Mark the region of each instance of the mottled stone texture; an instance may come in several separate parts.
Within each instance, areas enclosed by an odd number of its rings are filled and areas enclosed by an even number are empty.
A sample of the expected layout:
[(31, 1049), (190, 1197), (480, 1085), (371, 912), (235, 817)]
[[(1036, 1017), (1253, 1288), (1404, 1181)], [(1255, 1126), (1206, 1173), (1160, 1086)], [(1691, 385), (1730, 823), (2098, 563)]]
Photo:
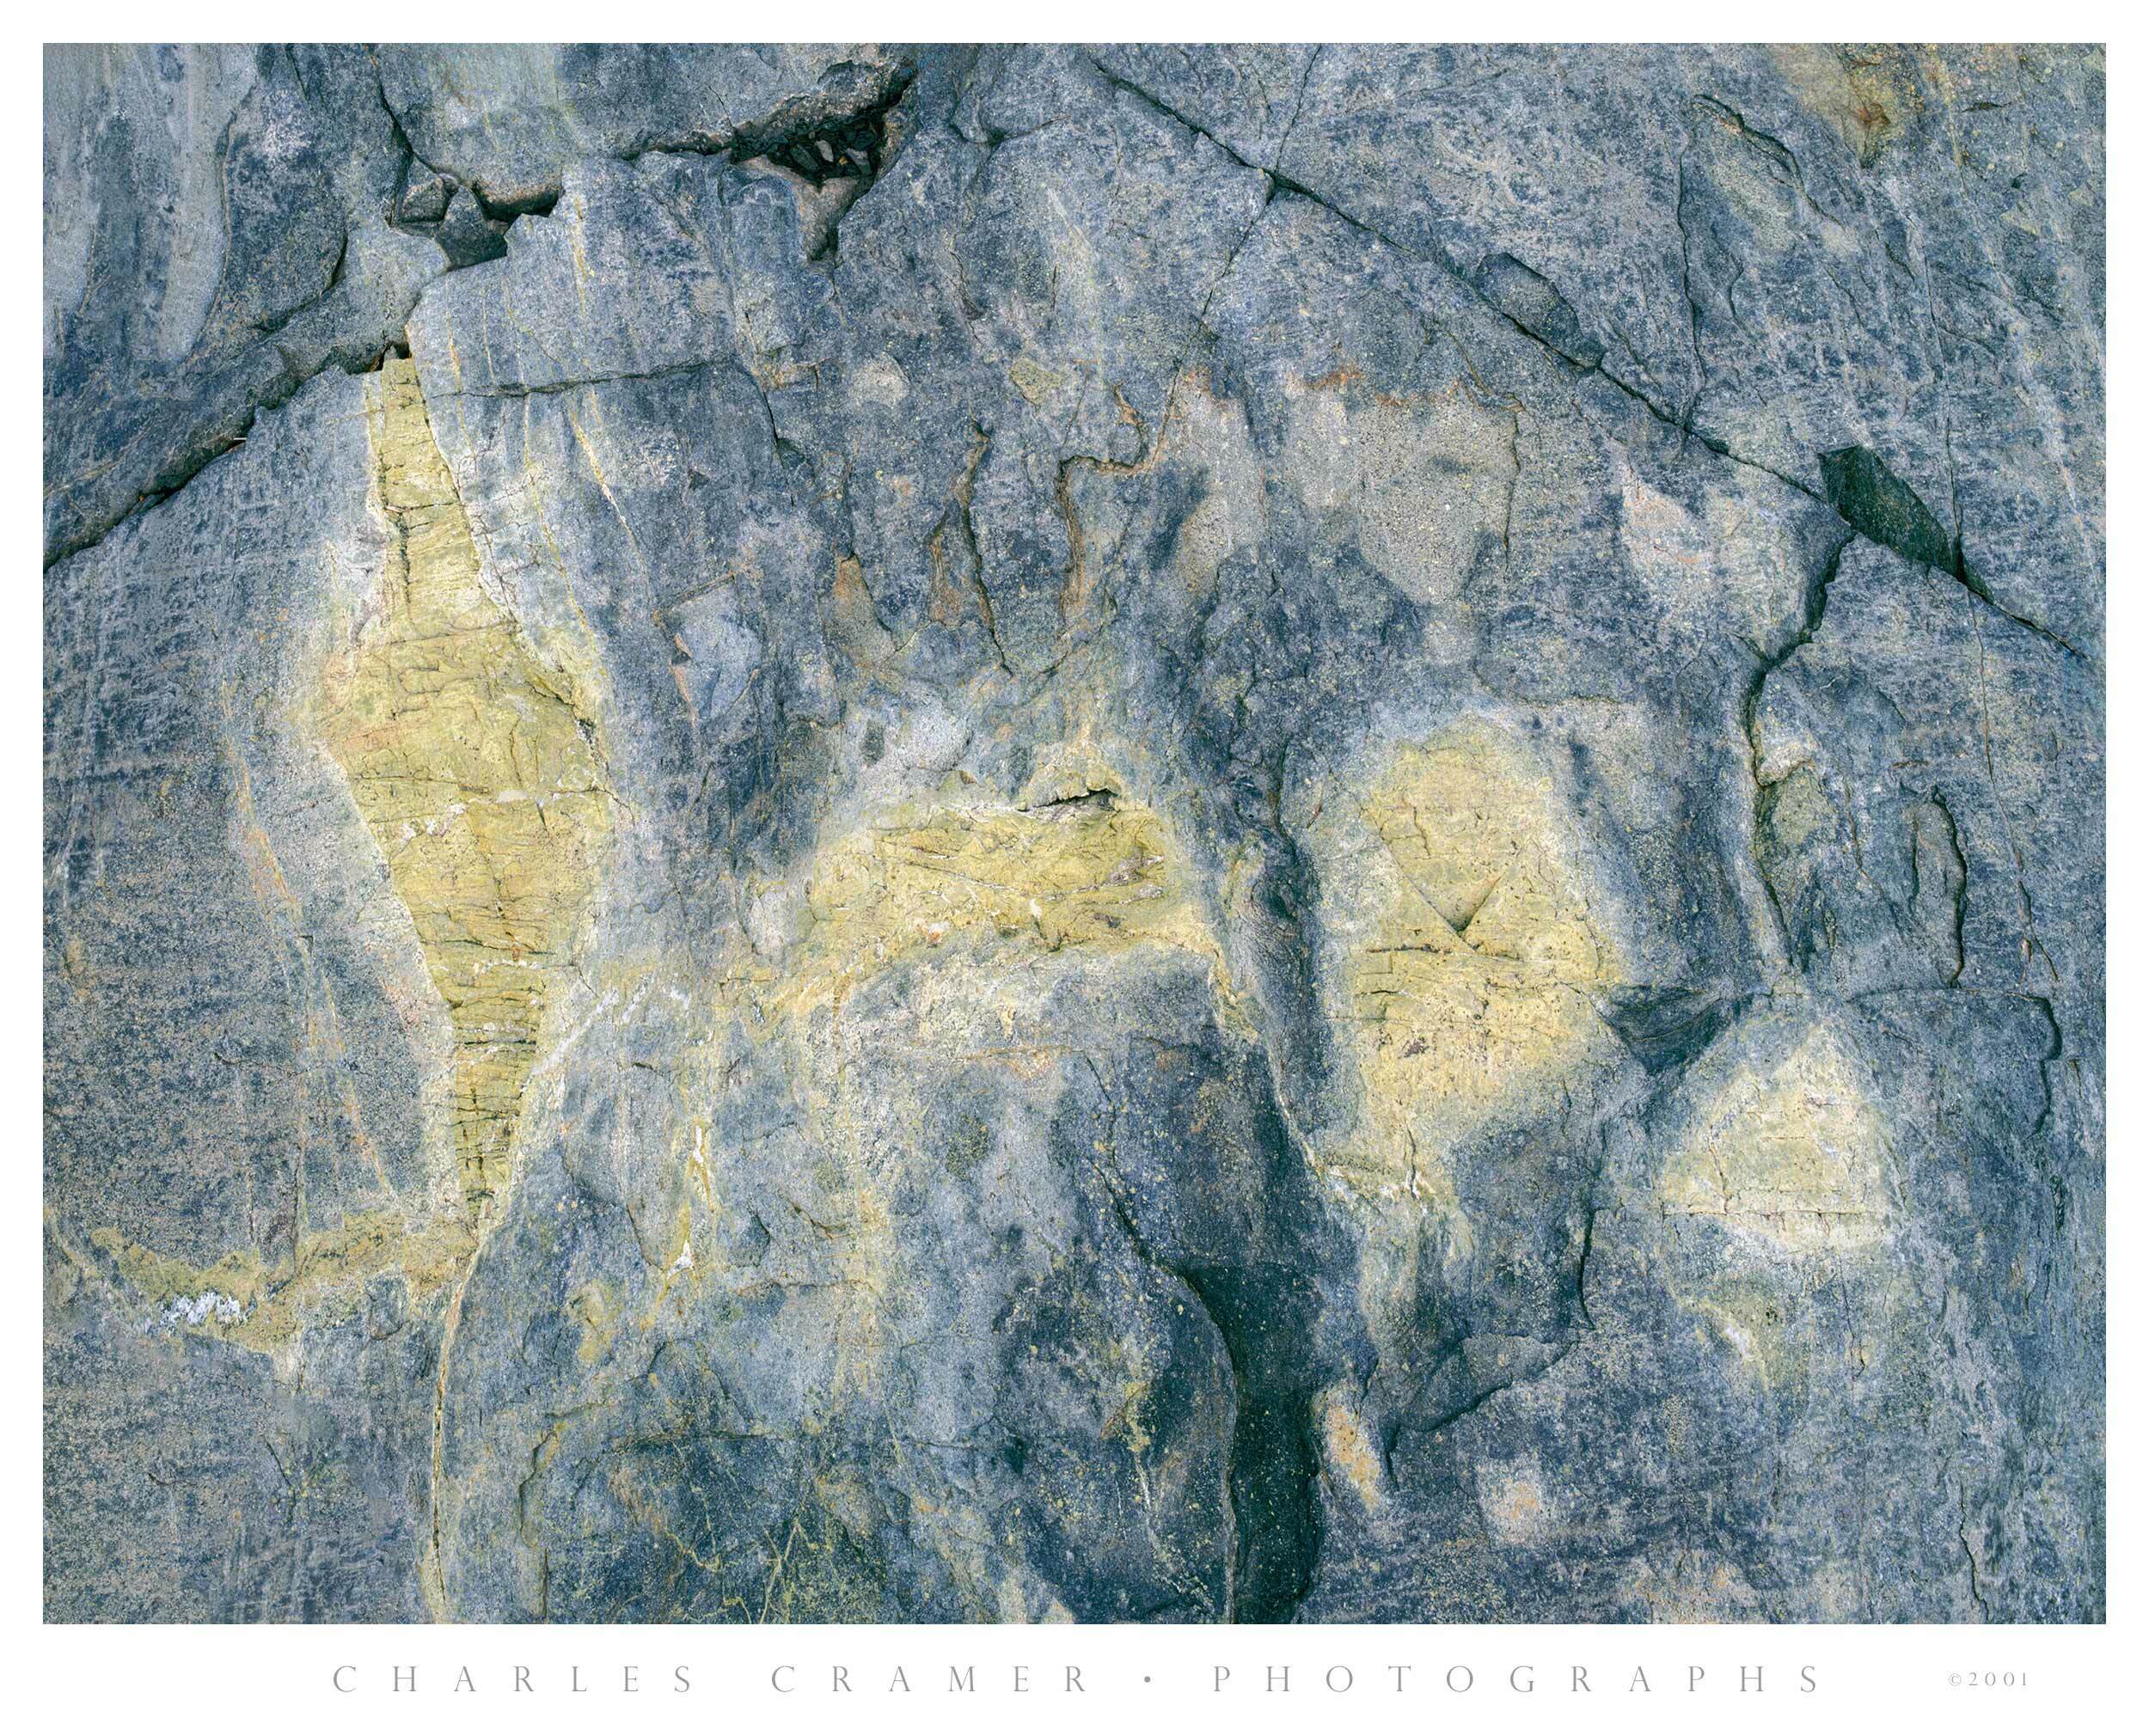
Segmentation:
[(60, 48), (46, 60), (46, 1611), (66, 1620), (2097, 1620), (2103, 1615), (2103, 58), (2097, 50), (2093, 48)]

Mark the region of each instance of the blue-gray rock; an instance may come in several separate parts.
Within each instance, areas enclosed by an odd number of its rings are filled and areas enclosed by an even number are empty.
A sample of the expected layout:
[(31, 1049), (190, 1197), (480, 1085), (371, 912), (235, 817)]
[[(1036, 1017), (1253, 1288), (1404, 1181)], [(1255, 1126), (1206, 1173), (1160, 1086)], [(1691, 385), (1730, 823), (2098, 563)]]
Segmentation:
[(46, 1611), (66, 1620), (2100, 1621), (2104, 1614), (2103, 54), (2092, 49), (861, 47), (63, 49), (46, 57)]

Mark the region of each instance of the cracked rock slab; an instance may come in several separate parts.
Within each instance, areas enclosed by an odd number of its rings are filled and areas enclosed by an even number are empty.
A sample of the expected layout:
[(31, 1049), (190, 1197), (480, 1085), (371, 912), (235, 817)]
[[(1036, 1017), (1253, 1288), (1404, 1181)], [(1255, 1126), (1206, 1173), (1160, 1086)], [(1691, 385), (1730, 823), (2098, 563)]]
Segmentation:
[(387, 46), (52, 48), (46, 58), (45, 1611), (104, 1621), (2099, 1621), (2104, 1617), (2103, 76), (2094, 47)]

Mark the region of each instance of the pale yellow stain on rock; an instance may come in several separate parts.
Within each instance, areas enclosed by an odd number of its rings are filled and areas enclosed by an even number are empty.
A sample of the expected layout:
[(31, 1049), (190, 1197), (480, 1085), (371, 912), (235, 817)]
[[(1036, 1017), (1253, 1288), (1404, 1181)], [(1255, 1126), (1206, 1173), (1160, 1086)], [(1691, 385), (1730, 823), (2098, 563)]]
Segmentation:
[(1028, 356), (1019, 356), (1009, 365), (1007, 370), (1010, 380), (1026, 400), (1034, 406), (1044, 405), (1066, 382), (1066, 376), (1044, 366)]
[(1786, 1391), (1802, 1387), (1809, 1374), (1805, 1348), (1793, 1340), (1787, 1318), (1787, 1299), (1768, 1283), (1732, 1271), (1696, 1294), (1675, 1294), (1679, 1305), (1700, 1317), (1708, 1334), (1729, 1348), (1748, 1378), (1767, 1391)]
[(1472, 720), (1397, 752), (1362, 809), (1362, 827), (1378, 844), (1361, 859), (1372, 908), (1352, 921), (1344, 981), (1367, 1106), (1364, 1148), (1340, 1160), (1355, 1178), (1453, 1207), (1454, 1197), (1442, 1160), (1446, 1151), (1504, 1114), (1529, 1114), (1546, 1091), (1612, 1054), (1617, 1045), (1595, 1013), (1589, 993), (1615, 977), (1610, 950), (1588, 909), (1550, 776), (1521, 743), (1493, 725)]
[(1682, 1624), (1705, 1623), (1754, 1620), (1760, 1610), (1760, 1601), (1743, 1576), (1728, 1562), (1692, 1551), (1681, 1551), (1666, 1562), (1638, 1562), (1626, 1575), (1623, 1588), (1628, 1598), (1644, 1608), (1651, 1622)]
[(417, 1299), (456, 1285), (467, 1273), (485, 1202), (505, 1188), (523, 1094), (535, 1064), (549, 978), (564, 958), (594, 879), (593, 854), (610, 823), (591, 713), (573, 678), (540, 662), (509, 612), (484, 590), (470, 528), (434, 438), (413, 364), (391, 356), (370, 392), (369, 415), (379, 497), (390, 531), (377, 616), (323, 673), (317, 718), (416, 930), (430, 977), (447, 1007), (453, 1039), (452, 1116), (461, 1207), (413, 1222), (390, 1208), (350, 1214), (335, 1228), (302, 1235), (288, 1265), (269, 1265), (255, 1248), (239, 1249), (205, 1268), (175, 1261), (107, 1228), (91, 1235), (127, 1284), (173, 1325), (272, 1356), (288, 1375), (305, 1326), (350, 1317), (374, 1278), (400, 1277)]
[(349, 1216), (336, 1228), (302, 1237), (289, 1265), (269, 1266), (252, 1247), (237, 1250), (204, 1268), (159, 1255), (111, 1228), (93, 1231), (90, 1242), (111, 1258), (126, 1284), (157, 1310), (162, 1322), (281, 1359), (290, 1354), (304, 1324), (351, 1317), (363, 1305), (365, 1284), (382, 1275), (401, 1276), (415, 1299), (432, 1293), (458, 1276), (474, 1245), (472, 1230), (455, 1218), (437, 1218), (415, 1230), (396, 1213), (382, 1212)]
[(621, 1303), (616, 1286), (600, 1278), (585, 1282), (570, 1296), (566, 1311), (579, 1326), (578, 1360), (585, 1366), (591, 1366), (604, 1357), (621, 1325)]
[(1124, 1381), (1122, 1398), (1101, 1427), (1100, 1440), (1122, 1441), (1130, 1455), (1138, 1462), (1147, 1454), (1154, 1441), (1143, 1420), (1156, 1384), (1149, 1378), (1137, 1378)]
[[(817, 1378), (830, 1405), (882, 1391), (903, 1317), (904, 1267), (891, 1204), (897, 1183), (886, 1153), (892, 1138), (920, 1164), (961, 1170), (988, 1154), (927, 1137), (916, 1100), (862, 1091), (845, 1062), (860, 1044), (894, 1040), (915, 1048), (922, 1073), (955, 1061), (1002, 1071), (1011, 1093), (987, 1138), (1019, 1141), (1025, 1127), (1046, 1125), (1064, 1084), (1065, 1052), (1056, 1042), (1028, 1042), (1017, 975), (1075, 968), (1148, 949), (1195, 957), (1224, 980), (1221, 952), (1202, 914), (1186, 860), (1159, 814), (1117, 789), (1118, 780), (1078, 740), (1038, 755), (1038, 768), (1016, 802), (978, 798), (952, 780), (933, 794), (870, 811), (863, 822), (837, 828), (799, 871), (795, 908), (769, 923), (752, 961), (737, 954), (720, 993), (761, 1039), (794, 1048), (802, 1115), (817, 1128), (826, 1156), (811, 1206), (823, 1276), (800, 1307), (817, 1311), (829, 1354)], [(1096, 1364), (1100, 1438), (1124, 1452), (1145, 1503), (1157, 1479), (1182, 1474), (1158, 1458), (1152, 1415), (1156, 1373), (1142, 1344), (1125, 1340), (1105, 1349)], [(854, 996), (879, 975), (913, 970), (899, 1001), (860, 1021), (849, 1012)], [(987, 1579), (966, 1532), (937, 1524), (926, 1535), (960, 1575)], [(1027, 1591), (1015, 1599), (1032, 1619), (1051, 1619), (1059, 1607)], [(1079, 1503), (1087, 1482), (1055, 1498)]]
[(326, 672), (321, 700), (322, 734), (342, 767), (420, 940), (430, 976), (446, 1005), (454, 1037), (453, 1118), (456, 1155), (466, 1199), (480, 1205), (505, 1189), (522, 1097), (536, 1059), (549, 983), (567, 954), (595, 877), (595, 855), (610, 825), (591, 705), (572, 675), (541, 661), (510, 612), (484, 588), (468, 523), (434, 439), (414, 365), (389, 357), (369, 407), (380, 496), (392, 533), (377, 619)]
[[(1806, 107), (1826, 121), (1863, 167), (1870, 167), (1887, 144), (1901, 137), (1923, 113), (1924, 105), (1909, 50), (1885, 46), (1865, 50), (1841, 49), (1817, 44), (1779, 45), (1769, 51), (1791, 90)], [(1947, 82), (1944, 64), (1936, 58), (1929, 65), (1944, 89)], [(1987, 49), (1970, 52), (1998, 60), (2006, 51)]]
[(817, 853), (806, 874), (804, 931), (778, 967), (738, 984), (763, 1004), (796, 1015), (839, 1005), (856, 985), (898, 963), (974, 942), (1002, 943), (1025, 954), (1052, 954), (1066, 949), (1123, 950), (1148, 941), (1185, 948), (1215, 959), (1217, 950), (1193, 902), (1189, 877), (1157, 815), (1137, 803), (1101, 792), (1034, 807), (925, 805), (907, 810), (836, 839)]
[(1795, 1252), (1865, 1249), (1883, 1239), (1887, 1231), (1889, 1139), (1863, 1068), (1823, 1026), (1815, 1025), (1779, 1063), (1736, 1074), (1721, 1089), (1663, 1168), (1660, 1202), (1666, 1213), (1719, 1218), (1730, 1227)]

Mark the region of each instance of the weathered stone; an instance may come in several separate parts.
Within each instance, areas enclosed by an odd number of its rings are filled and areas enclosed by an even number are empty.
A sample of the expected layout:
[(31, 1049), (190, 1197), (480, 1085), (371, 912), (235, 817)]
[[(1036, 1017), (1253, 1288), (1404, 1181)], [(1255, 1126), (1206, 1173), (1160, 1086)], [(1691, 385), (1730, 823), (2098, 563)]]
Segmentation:
[(2096, 49), (616, 46), (47, 52), (46, 920), (46, 1613), (104, 1620), (2100, 1620), (2104, 1605), (2103, 57)]

